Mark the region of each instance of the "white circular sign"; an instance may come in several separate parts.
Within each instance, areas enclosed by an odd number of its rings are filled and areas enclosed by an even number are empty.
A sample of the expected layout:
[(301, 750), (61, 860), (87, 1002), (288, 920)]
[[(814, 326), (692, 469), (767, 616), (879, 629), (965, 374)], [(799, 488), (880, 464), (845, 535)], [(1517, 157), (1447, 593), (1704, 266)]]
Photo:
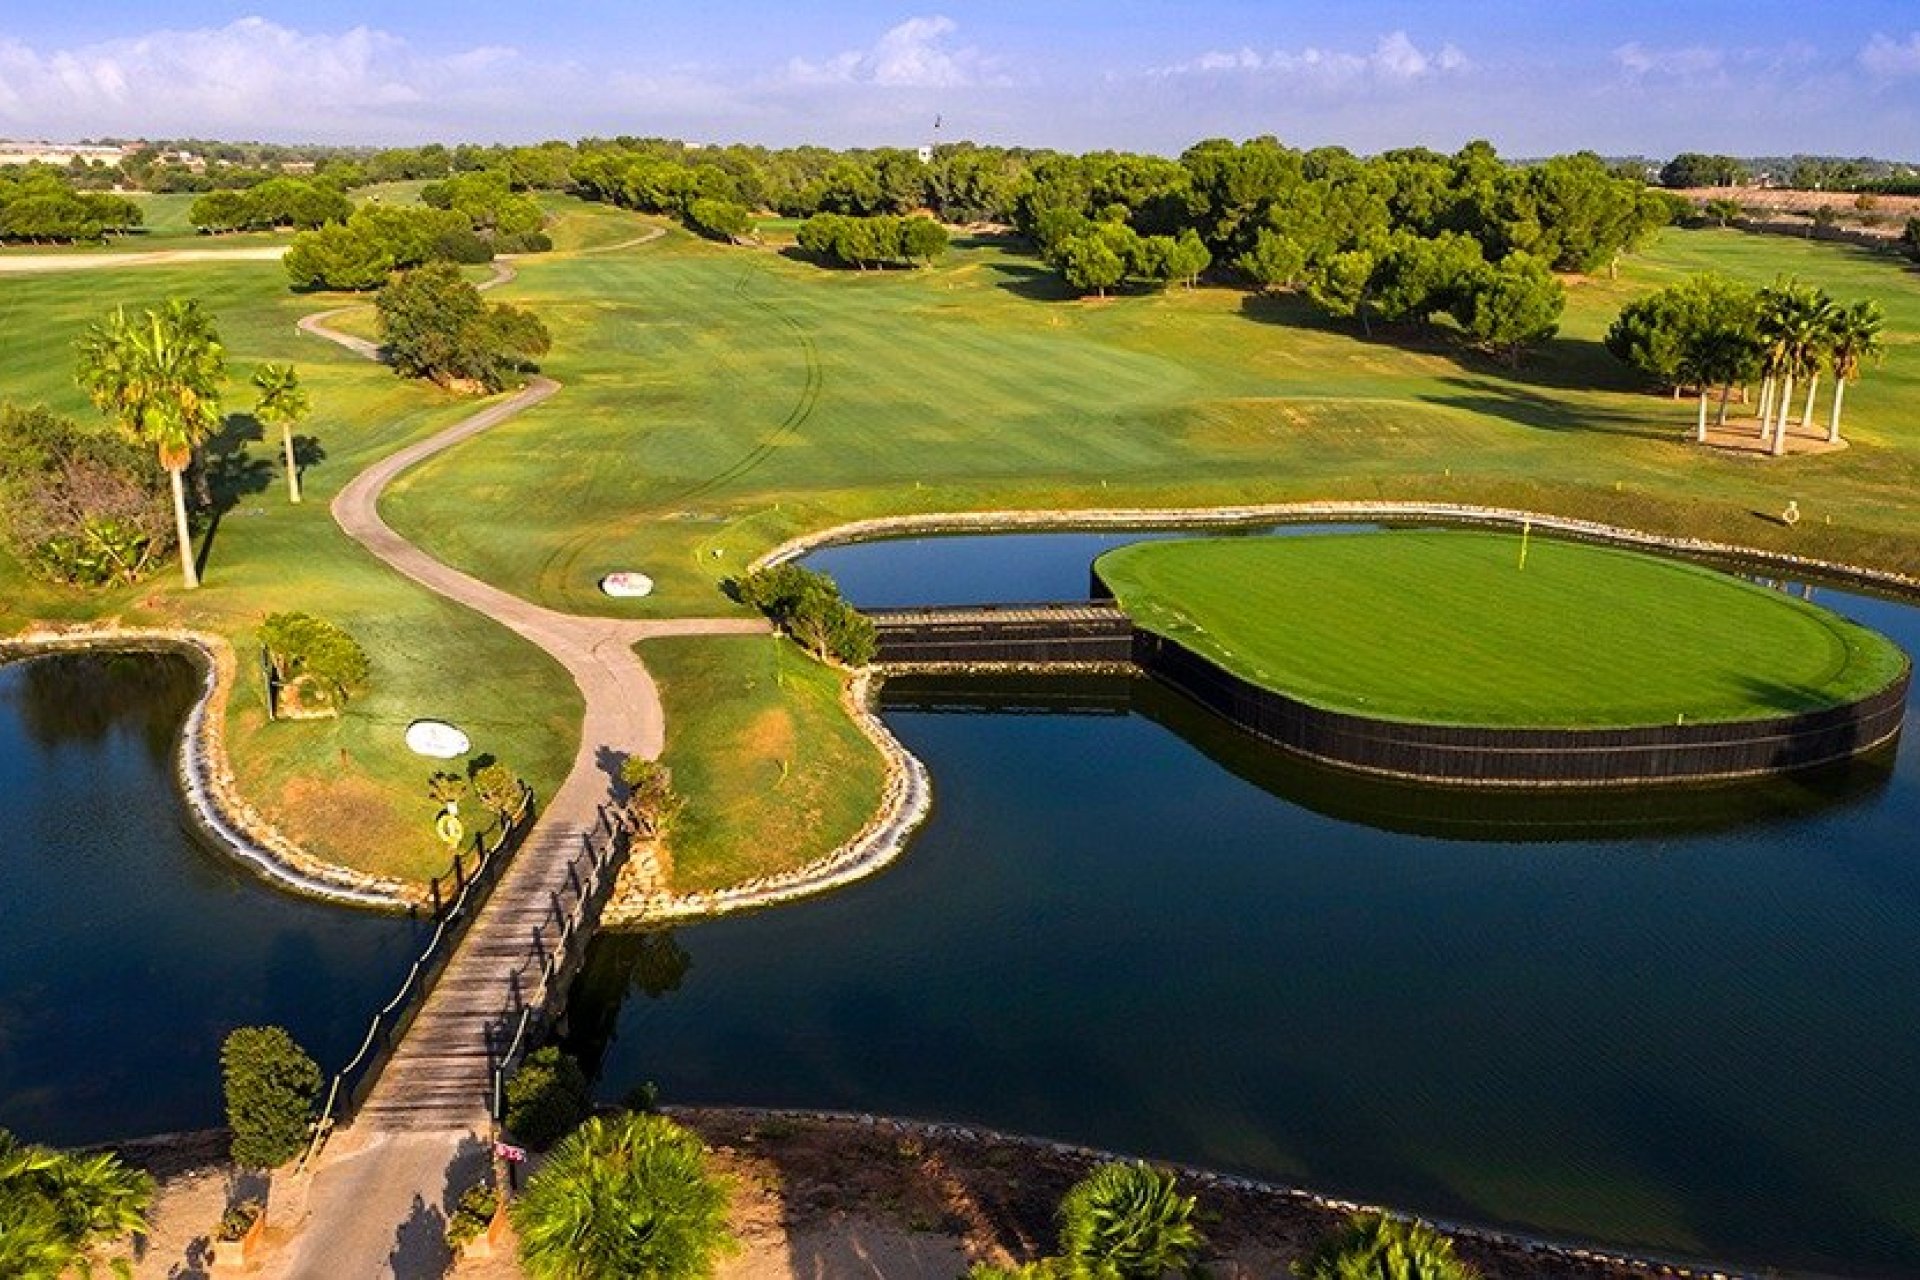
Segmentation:
[(433, 720), (418, 720), (409, 725), (405, 734), (406, 745), (416, 754), (441, 759), (450, 759), (465, 755), (471, 750), (470, 738), (464, 732), (447, 723)]
[(651, 593), (654, 585), (651, 578), (638, 572), (623, 571), (609, 574), (601, 579), (600, 588), (609, 597), (644, 597)]

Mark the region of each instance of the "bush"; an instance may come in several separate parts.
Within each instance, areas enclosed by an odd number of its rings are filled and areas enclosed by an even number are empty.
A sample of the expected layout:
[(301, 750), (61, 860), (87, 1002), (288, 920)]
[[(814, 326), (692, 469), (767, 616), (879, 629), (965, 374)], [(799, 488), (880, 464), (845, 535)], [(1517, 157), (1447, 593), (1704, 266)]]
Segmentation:
[(877, 646), (872, 622), (842, 598), (833, 579), (790, 563), (754, 571), (733, 583), (734, 593), (744, 603), (761, 610), (805, 648), (820, 658), (832, 658), (847, 666), (862, 667), (873, 661)]
[(278, 613), (267, 616), (258, 632), (280, 685), (295, 690), (302, 704), (335, 707), (343, 706), (354, 691), (364, 686), (371, 668), (365, 651), (347, 632), (327, 621), (302, 613)]
[(545, 1149), (565, 1136), (592, 1113), (589, 1083), (577, 1060), (552, 1045), (532, 1053), (506, 1082), (504, 1125), (509, 1132), (534, 1149)]
[(1178, 1193), (1173, 1175), (1142, 1164), (1113, 1162), (1101, 1166), (1071, 1187), (1059, 1205), (1061, 1257), (1076, 1270), (1117, 1280), (1157, 1280), (1166, 1273), (1189, 1270), (1203, 1241), (1192, 1221), (1195, 1199)]
[(658, 835), (665, 832), (684, 805), (684, 799), (674, 789), (670, 768), (660, 762), (637, 756), (630, 756), (622, 763), (620, 777), (629, 789), (627, 809), (645, 835)]
[[(100, 1247), (131, 1232), (145, 1230), (145, 1216), (153, 1196), (153, 1181), (147, 1174), (127, 1167), (113, 1154), (77, 1155), (18, 1143), (11, 1133), (0, 1129), (0, 1275), (37, 1280), (51, 1280), (74, 1273), (92, 1274), (88, 1264), (100, 1262)], [(131, 1269), (125, 1259), (115, 1259), (112, 1269), (124, 1275)]]
[(113, 435), (91, 431), (44, 408), (26, 409), (0, 405), (0, 538), (32, 573), (50, 581), (93, 587), (138, 581), (165, 559), (175, 544), (165, 478), (146, 451)]
[(726, 1228), (727, 1188), (708, 1172), (701, 1140), (663, 1116), (625, 1114), (615, 1119), (591, 1119), (565, 1140), (532, 1178), (511, 1212), (520, 1240), (520, 1261), (533, 1280), (620, 1280), (643, 1276), (658, 1280), (689, 1280), (710, 1275), (717, 1255), (733, 1244)]
[(1456, 1257), (1452, 1242), (1422, 1223), (1393, 1220), (1376, 1215), (1359, 1215), (1338, 1231), (1320, 1241), (1312, 1253), (1294, 1264), (1293, 1271), (1298, 1280), (1478, 1280), (1479, 1272)]
[(499, 1196), (490, 1181), (483, 1180), (467, 1188), (460, 1197), (447, 1223), (445, 1237), (450, 1250), (457, 1252), (487, 1230), (499, 1205)]
[(322, 1081), (319, 1068), (283, 1028), (276, 1027), (242, 1027), (229, 1034), (222, 1046), (221, 1057), (228, 1124), (232, 1132), (231, 1156), (235, 1163), (245, 1168), (266, 1169), (277, 1167), (299, 1154), (305, 1144)]

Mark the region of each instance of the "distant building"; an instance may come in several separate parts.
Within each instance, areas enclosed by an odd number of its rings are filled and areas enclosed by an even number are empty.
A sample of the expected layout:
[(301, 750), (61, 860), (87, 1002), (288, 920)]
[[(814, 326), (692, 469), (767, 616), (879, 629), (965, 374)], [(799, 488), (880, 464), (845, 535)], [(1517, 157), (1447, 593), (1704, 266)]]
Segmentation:
[(31, 163), (40, 163), (58, 166), (67, 166), (78, 160), (88, 163), (117, 164), (130, 148), (118, 146), (0, 140), (0, 165), (23, 165)]
[(926, 164), (931, 164), (934, 158), (934, 147), (930, 145), (922, 145), (917, 148), (917, 154), (921, 163)]

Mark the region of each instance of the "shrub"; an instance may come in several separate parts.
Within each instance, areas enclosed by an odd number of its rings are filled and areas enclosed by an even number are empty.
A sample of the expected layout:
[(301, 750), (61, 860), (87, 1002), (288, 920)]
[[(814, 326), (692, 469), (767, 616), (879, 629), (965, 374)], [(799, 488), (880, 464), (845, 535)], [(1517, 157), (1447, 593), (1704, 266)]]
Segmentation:
[(164, 477), (144, 450), (118, 437), (88, 430), (43, 408), (26, 409), (0, 405), (0, 537), (32, 573), (49, 580), (87, 587), (137, 581), (165, 559), (175, 543)]
[(499, 1203), (499, 1196), (490, 1181), (483, 1180), (469, 1187), (459, 1198), (448, 1220), (445, 1237), (450, 1250), (457, 1252), (484, 1233), (490, 1225)]
[(560, 1140), (591, 1114), (591, 1097), (588, 1081), (577, 1060), (551, 1045), (532, 1053), (506, 1082), (505, 1128), (532, 1148), (543, 1149)]
[(1375, 1215), (1358, 1215), (1338, 1231), (1321, 1240), (1310, 1255), (1294, 1264), (1293, 1272), (1301, 1280), (1478, 1280), (1479, 1272), (1456, 1257), (1452, 1241), (1421, 1223), (1394, 1220)]
[(322, 1081), (318, 1067), (282, 1027), (242, 1027), (229, 1034), (222, 1046), (221, 1057), (228, 1124), (232, 1132), (231, 1158), (241, 1167), (263, 1169), (278, 1167), (298, 1154), (304, 1145)]
[(707, 1171), (704, 1148), (697, 1137), (664, 1117), (644, 1114), (590, 1120), (565, 1140), (532, 1178), (511, 1212), (520, 1240), (520, 1260), (533, 1280), (615, 1280), (643, 1276), (659, 1280), (689, 1280), (710, 1275), (717, 1255), (732, 1244), (726, 1225), (727, 1189)]
[(258, 633), (280, 685), (295, 691), (302, 704), (337, 708), (345, 704), (352, 693), (365, 685), (371, 667), (366, 652), (347, 632), (330, 622), (302, 613), (278, 613), (267, 616)]
[(1118, 1280), (1157, 1280), (1165, 1274), (1189, 1269), (1203, 1240), (1192, 1222), (1195, 1199), (1177, 1193), (1174, 1176), (1140, 1163), (1113, 1163), (1102, 1165), (1073, 1186), (1062, 1199), (1059, 1209), (1061, 1257), (1073, 1268)]
[[(76, 1155), (18, 1143), (10, 1133), (0, 1129), (0, 1275), (47, 1280), (73, 1273), (87, 1274), (99, 1246), (145, 1227), (145, 1216), (153, 1195), (153, 1180), (145, 1173), (126, 1167), (114, 1154)], [(115, 1272), (128, 1270), (125, 1260), (114, 1260)]]
[(660, 762), (631, 755), (622, 763), (620, 777), (629, 789), (627, 809), (644, 834), (657, 835), (665, 832), (684, 805), (684, 798), (674, 790), (670, 768)]

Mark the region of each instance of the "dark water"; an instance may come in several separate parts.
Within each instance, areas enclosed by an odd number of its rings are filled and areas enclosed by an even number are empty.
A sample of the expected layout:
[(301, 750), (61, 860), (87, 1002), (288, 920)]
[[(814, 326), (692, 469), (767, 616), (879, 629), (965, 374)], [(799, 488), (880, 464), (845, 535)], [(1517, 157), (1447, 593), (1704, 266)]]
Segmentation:
[(305, 902), (270, 889), (199, 843), (171, 777), (178, 735), (199, 683), (193, 667), (177, 655), (124, 654), (48, 657), (0, 666), (0, 1040), (0, 1125), (32, 1140), (77, 1144), (223, 1123), (217, 1051), (224, 1034), (237, 1024), (285, 1024), (327, 1071), (343, 1063), (411, 960), (412, 924)]
[[(1148, 683), (1092, 682), (986, 686), (918, 681), (890, 685), (887, 721), (934, 775), (937, 813), (893, 870), (824, 900), (651, 936), (601, 939), (574, 1006), (582, 1045), (604, 1055), (601, 1090), (610, 1098), (650, 1079), (672, 1100), (859, 1109), (963, 1120), (1265, 1175), (1463, 1219), (1719, 1259), (1864, 1276), (1920, 1275), (1920, 746), (1840, 771), (1758, 787), (1535, 803), (1356, 782), (1284, 760)], [(821, 555), (858, 601), (1035, 599), (1079, 594), (1097, 538), (932, 539)], [(1824, 590), (1816, 598), (1920, 651), (1920, 609)]]

